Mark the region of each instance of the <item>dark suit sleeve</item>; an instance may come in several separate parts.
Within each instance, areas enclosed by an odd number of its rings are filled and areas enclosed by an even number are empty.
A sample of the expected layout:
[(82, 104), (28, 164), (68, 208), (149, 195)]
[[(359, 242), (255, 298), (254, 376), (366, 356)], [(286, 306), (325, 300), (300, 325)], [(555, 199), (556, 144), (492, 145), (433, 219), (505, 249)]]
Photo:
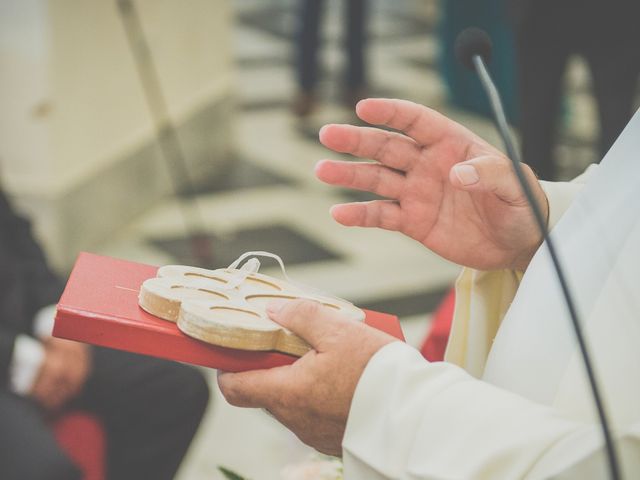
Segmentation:
[[(22, 305), (21, 311), (13, 312), (18, 318), (12, 319), (21, 323), (22, 331), (31, 332), (33, 317), (38, 310), (47, 305), (57, 303), (63, 289), (64, 284), (48, 265), (44, 252), (33, 236), (30, 222), (14, 212), (6, 196), (0, 190), (0, 225), (4, 232), (3, 250), (2, 255), (10, 259), (12, 274), (11, 278), (4, 279), (13, 286), (12, 290), (17, 297), (12, 300)], [(0, 318), (0, 324), (4, 323)]]
[(12, 358), (16, 336), (21, 333), (30, 334), (32, 330), (34, 317), (38, 310), (46, 306), (57, 302), (62, 291), (63, 284), (48, 265), (43, 251), (33, 236), (29, 221), (16, 214), (13, 210), (5, 194), (0, 190), (0, 388), (7, 384), (8, 368)]

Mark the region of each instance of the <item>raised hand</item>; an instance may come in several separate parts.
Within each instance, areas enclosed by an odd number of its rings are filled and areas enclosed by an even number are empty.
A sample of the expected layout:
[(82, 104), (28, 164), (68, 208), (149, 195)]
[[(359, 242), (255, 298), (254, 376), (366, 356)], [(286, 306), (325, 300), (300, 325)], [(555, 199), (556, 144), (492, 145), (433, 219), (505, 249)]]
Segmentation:
[[(504, 268), (525, 269), (542, 240), (527, 202), (511, 169), (510, 161), (502, 153), (462, 126), (433, 110), (408, 101), (385, 99), (367, 99), (358, 103), (356, 110), (358, 116), (367, 123), (389, 127), (400, 132), (392, 132), (375, 128), (346, 125), (327, 125), (320, 130), (320, 141), (332, 150), (376, 161), (358, 162), (326, 160), (319, 162), (316, 168), (316, 176), (326, 183), (372, 192), (390, 199), (335, 205), (331, 212), (336, 221), (346, 226), (376, 227), (402, 232), (445, 258), (462, 265), (485, 270)], [(526, 174), (539, 202), (548, 210), (546, 197), (531, 169), (524, 165)]]

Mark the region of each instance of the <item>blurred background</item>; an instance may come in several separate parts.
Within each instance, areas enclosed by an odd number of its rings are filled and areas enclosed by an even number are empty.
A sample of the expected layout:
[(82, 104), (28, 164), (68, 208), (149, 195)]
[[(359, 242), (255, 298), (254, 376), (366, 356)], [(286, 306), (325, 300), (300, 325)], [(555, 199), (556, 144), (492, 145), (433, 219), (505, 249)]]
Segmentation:
[[(491, 69), (501, 90), (516, 134), (528, 117), (518, 76), (524, 65), (518, 49), (526, 47), (526, 34), (551, 35), (540, 23), (524, 28), (522, 19), (508, 7), (509, 0), (464, 1), (414, 0), (375, 1), (215, 0), (92, 0), (0, 0), (0, 177), (2, 186), (22, 214), (29, 216), (53, 266), (66, 275), (79, 251), (89, 251), (156, 265), (176, 263), (222, 268), (247, 250), (265, 250), (281, 255), (291, 278), (353, 301), (356, 305), (399, 315), (409, 341), (419, 347), (427, 332), (431, 314), (451, 286), (459, 270), (413, 241), (391, 232), (343, 228), (331, 220), (328, 209), (336, 203), (371, 199), (370, 195), (327, 187), (314, 178), (313, 167), (320, 158), (337, 158), (318, 143), (317, 132), (324, 123), (359, 123), (352, 110), (358, 99), (374, 96), (409, 99), (439, 110), (501, 147), (476, 80), (457, 66), (451, 51), (456, 34), (468, 25), (485, 27), (495, 43)], [(214, 372), (208, 372), (214, 397), (204, 424), (181, 470), (179, 479), (220, 479), (215, 466), (223, 464), (253, 478), (277, 479), (284, 465), (303, 459), (309, 451), (263, 412), (234, 409), (225, 404), (216, 391)], [(594, 68), (600, 68), (579, 45), (567, 47), (556, 81), (540, 98), (553, 169), (542, 178), (570, 179), (602, 156), (602, 114), (594, 97)], [(620, 101), (631, 111), (638, 105), (636, 70), (621, 74), (633, 95)], [(277, 265), (265, 261), (261, 272), (278, 275)], [(617, 52), (597, 50), (607, 58)], [(544, 73), (547, 66), (529, 67)]]

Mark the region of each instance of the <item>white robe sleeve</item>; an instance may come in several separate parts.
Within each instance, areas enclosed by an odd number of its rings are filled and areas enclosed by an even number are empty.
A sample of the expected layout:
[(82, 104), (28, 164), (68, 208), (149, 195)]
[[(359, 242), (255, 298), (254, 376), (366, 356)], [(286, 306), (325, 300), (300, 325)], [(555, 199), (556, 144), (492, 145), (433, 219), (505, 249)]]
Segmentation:
[[(343, 442), (343, 454), (345, 479), (438, 479), (526, 479), (559, 478), (588, 480), (607, 478), (599, 426), (563, 418), (554, 410), (476, 379), (457, 366), (445, 362), (429, 363), (414, 349), (398, 341), (381, 349), (370, 361), (356, 389)], [(640, 478), (640, 425), (633, 425), (617, 435), (626, 478)]]

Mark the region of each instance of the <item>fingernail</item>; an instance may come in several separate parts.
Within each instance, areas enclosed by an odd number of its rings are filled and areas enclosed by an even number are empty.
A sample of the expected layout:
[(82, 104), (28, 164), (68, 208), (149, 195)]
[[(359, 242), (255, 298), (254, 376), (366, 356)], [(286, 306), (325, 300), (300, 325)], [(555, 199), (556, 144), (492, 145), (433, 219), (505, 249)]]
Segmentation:
[(479, 175), (475, 167), (471, 165), (458, 165), (454, 167), (454, 172), (462, 184), (466, 186), (476, 184), (479, 180)]
[(319, 130), (318, 134), (319, 138), (322, 138), (323, 134), (328, 128), (331, 125), (329, 124), (325, 124), (327, 125), (323, 125)]
[(282, 309), (286, 302), (286, 300), (274, 300), (270, 302), (269, 303), (266, 308), (266, 311), (271, 314), (276, 314)]

